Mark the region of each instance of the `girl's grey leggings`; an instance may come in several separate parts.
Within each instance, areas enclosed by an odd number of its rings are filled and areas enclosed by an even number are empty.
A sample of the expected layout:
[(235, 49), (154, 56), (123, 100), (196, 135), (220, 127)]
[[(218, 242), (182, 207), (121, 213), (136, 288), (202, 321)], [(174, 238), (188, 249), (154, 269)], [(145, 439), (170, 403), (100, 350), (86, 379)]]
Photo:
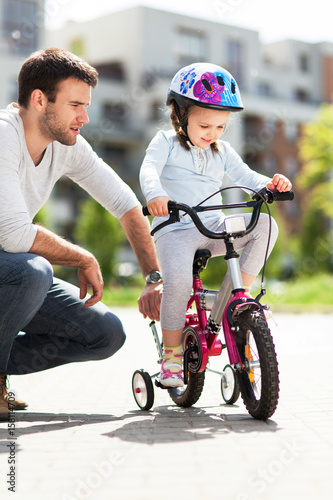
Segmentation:
[[(209, 239), (203, 235), (195, 228), (171, 231), (160, 236), (156, 242), (156, 247), (164, 282), (161, 306), (161, 328), (172, 331), (184, 328), (187, 305), (192, 289), (192, 266), (195, 253), (198, 249), (209, 249), (213, 257), (216, 256), (225, 255), (226, 251), (224, 240)], [(261, 214), (257, 225), (253, 231), (245, 236), (234, 240), (234, 246), (237, 251), (243, 249), (239, 261), (241, 271), (256, 276), (262, 268), (268, 241), (269, 227), (269, 217), (265, 214)], [(224, 230), (224, 218), (220, 217), (208, 223), (207, 227), (215, 232)], [(268, 255), (273, 248), (278, 235), (278, 228), (275, 221), (271, 218), (271, 237)], [(250, 220), (251, 214), (244, 214), (246, 225)]]

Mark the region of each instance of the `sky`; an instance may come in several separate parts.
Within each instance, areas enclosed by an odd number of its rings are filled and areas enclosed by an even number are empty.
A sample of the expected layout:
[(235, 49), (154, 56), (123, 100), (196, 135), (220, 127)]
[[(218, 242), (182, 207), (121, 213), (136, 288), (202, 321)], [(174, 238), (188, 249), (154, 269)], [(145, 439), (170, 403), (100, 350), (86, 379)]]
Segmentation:
[(86, 20), (137, 5), (143, 5), (196, 17), (212, 20), (258, 31), (262, 42), (266, 43), (289, 38), (313, 43), (326, 41), (333, 42), (333, 32), (332, 21), (333, 7), (330, 0), (145, 0), (141, 1), (129, 0), (47, 0), (46, 10), (47, 26), (52, 29), (60, 27), (68, 20), (82, 21)]

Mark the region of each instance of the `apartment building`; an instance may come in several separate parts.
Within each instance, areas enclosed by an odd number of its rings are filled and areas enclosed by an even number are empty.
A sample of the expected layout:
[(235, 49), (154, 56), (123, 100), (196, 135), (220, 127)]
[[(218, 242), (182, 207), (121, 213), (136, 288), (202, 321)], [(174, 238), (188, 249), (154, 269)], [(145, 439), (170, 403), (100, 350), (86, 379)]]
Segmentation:
[[(312, 120), (321, 102), (331, 101), (333, 89), (333, 43), (312, 44), (290, 39), (263, 46), (256, 31), (146, 7), (133, 7), (82, 23), (70, 22), (59, 30), (43, 33), (43, 2), (30, 0), (0, 0), (1, 44), (1, 58), (7, 71), (0, 85), (0, 102), (4, 105), (14, 98), (17, 70), (26, 55), (39, 47), (56, 46), (70, 50), (84, 58), (100, 71), (100, 84), (93, 92), (92, 104), (89, 109), (90, 123), (84, 127), (83, 133), (97, 151), (133, 188), (141, 196), (138, 181), (138, 172), (147, 146), (157, 129), (170, 127), (163, 111), (168, 86), (173, 75), (183, 66), (196, 61), (208, 61), (227, 67), (235, 77), (240, 87), (245, 108), (243, 112), (234, 114), (226, 137), (252, 168), (269, 175), (277, 171), (284, 173), (292, 179), (300, 168), (297, 152), (297, 142), (303, 124)], [(77, 209), (76, 196), (72, 195), (73, 203), (66, 208), (64, 191), (74, 192), (72, 186), (64, 182), (58, 193), (61, 202), (55, 200), (61, 224), (71, 225)], [(285, 204), (287, 222), (297, 226), (298, 203)]]
[[(168, 127), (162, 111), (171, 77), (183, 66), (196, 61), (209, 61), (227, 67), (235, 77), (241, 89), (245, 109), (242, 113), (234, 115), (226, 137), (252, 168), (269, 175), (277, 171), (284, 173), (292, 179), (299, 169), (297, 142), (303, 124), (312, 120), (321, 102), (331, 100), (333, 89), (333, 43), (312, 44), (293, 40), (287, 40), (263, 46), (256, 31), (145, 7), (134, 7), (83, 23), (70, 22), (63, 29), (47, 34), (47, 45), (60, 45), (79, 54), (97, 67), (100, 73), (100, 85), (94, 92), (90, 124), (85, 127), (84, 133), (99, 151), (139, 193), (137, 174), (147, 145), (158, 128)], [(285, 206), (289, 222), (297, 221), (298, 206), (297, 202)]]
[(1, 69), (0, 90), (0, 103), (1, 107), (5, 107), (9, 102), (17, 100), (17, 75), (23, 60), (32, 52), (41, 46), (45, 30), (44, 25), (45, 13), (43, 0), (0, 0), (0, 61)]

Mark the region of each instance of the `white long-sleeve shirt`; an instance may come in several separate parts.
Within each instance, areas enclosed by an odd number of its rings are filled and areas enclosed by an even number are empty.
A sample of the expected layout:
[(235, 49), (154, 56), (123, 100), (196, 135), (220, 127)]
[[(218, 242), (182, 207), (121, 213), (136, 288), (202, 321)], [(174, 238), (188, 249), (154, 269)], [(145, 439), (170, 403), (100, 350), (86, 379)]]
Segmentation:
[(96, 154), (85, 140), (79, 136), (75, 145), (71, 146), (65, 146), (56, 141), (49, 144), (39, 165), (35, 166), (29, 154), (25, 139), (23, 123), (18, 111), (14, 106), (10, 105), (6, 110), (0, 110), (0, 247), (6, 251), (15, 253), (29, 251), (34, 241), (37, 231), (36, 226), (32, 223), (32, 219), (48, 199), (57, 180), (63, 176), (67, 176), (83, 188), (112, 214), (119, 219), (131, 209), (140, 204), (132, 191), (108, 165), (100, 158)]
[[(204, 149), (191, 145), (189, 151), (182, 147), (174, 131), (159, 131), (152, 140), (148, 147), (140, 172), (140, 182), (142, 190), (147, 202), (158, 196), (167, 196), (178, 202), (194, 206), (220, 189), (227, 180), (229, 184), (239, 185), (258, 190), (265, 186), (270, 179), (250, 169), (227, 141), (218, 140), (219, 152), (213, 153), (210, 147)], [(193, 227), (193, 223), (189, 216), (185, 216), (178, 222), (165, 227), (155, 234), (155, 241), (164, 233), (178, 229), (185, 229)], [(204, 204), (209, 205), (221, 205), (221, 194), (217, 193)], [(200, 219), (207, 220), (216, 217), (216, 212), (209, 211), (200, 213)], [(169, 217), (155, 217), (153, 221), (154, 228)]]

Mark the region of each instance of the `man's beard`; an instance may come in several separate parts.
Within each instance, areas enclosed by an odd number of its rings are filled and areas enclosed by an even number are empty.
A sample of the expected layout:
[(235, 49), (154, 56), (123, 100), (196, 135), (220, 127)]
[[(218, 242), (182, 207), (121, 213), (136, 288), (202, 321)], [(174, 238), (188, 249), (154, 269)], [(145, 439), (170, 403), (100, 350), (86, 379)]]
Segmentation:
[(77, 139), (77, 135), (71, 135), (69, 129), (65, 125), (61, 124), (59, 119), (56, 114), (51, 108), (52, 104), (48, 104), (44, 114), (39, 120), (39, 128), (41, 133), (46, 137), (53, 141), (57, 141), (64, 145), (70, 146), (75, 144)]

